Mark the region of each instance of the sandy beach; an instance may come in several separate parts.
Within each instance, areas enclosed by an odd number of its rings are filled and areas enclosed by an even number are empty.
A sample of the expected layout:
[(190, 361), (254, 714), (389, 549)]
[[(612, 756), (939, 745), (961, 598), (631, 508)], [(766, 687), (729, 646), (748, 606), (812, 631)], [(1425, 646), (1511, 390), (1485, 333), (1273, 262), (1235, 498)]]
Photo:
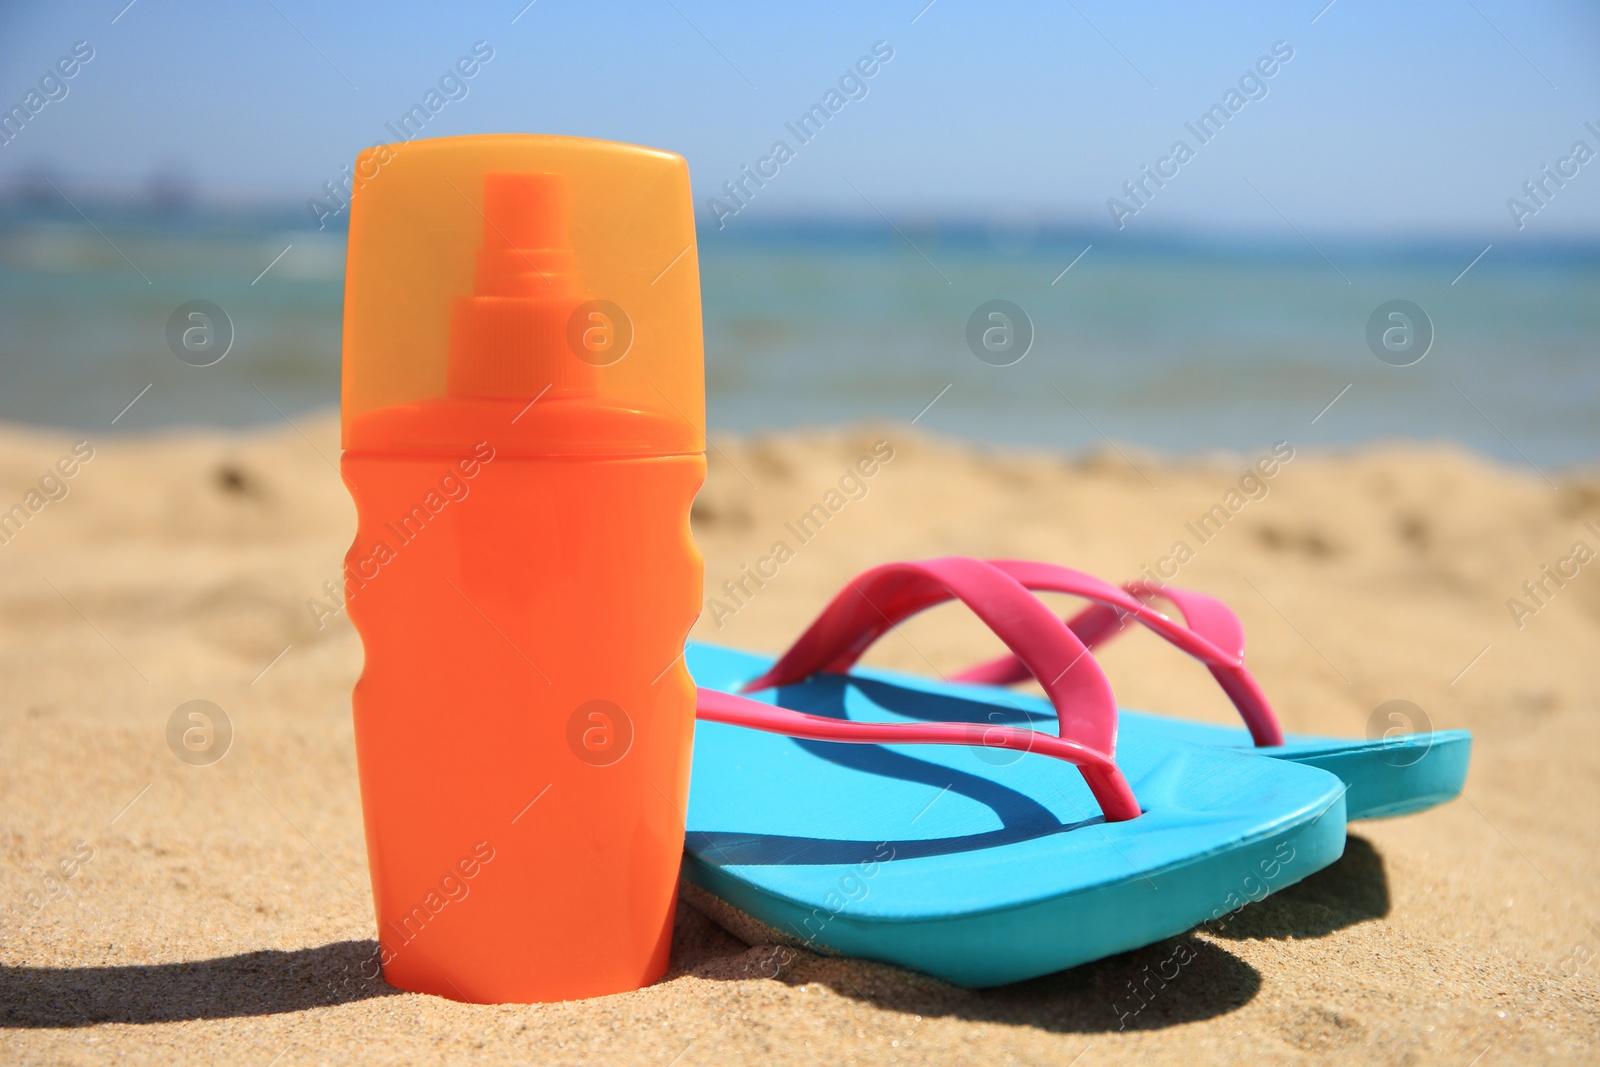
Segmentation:
[[(1074, 457), (979, 448), (891, 425), (713, 441), (709, 480), (694, 509), (708, 598), (694, 637), (757, 650), (780, 650), (849, 576), (885, 560), (953, 554), (1047, 558), (1116, 580), (1150, 573), (1227, 599), (1248, 627), (1249, 661), (1288, 729), (1363, 736), (1386, 701), (1411, 700), (1436, 728), (1470, 728), (1477, 737), (1465, 796), (1428, 814), (1353, 826), (1343, 861), (1214, 928), (1044, 979), (971, 992), (888, 966), (746, 945), (681, 903), (670, 975), (651, 989), (581, 1003), (480, 1007), (398, 992), (359, 976), (374, 938), (350, 718), (361, 643), (341, 612), (319, 611), (354, 530), (354, 510), (337, 474), (337, 420), (324, 414), (267, 432), (129, 437), (0, 428), (0, 512), (20, 504), (26, 517), (0, 533), (1, 822), (6, 860), (0, 873), (0, 1060), (10, 1063), (484, 1063), (1023, 1063), (1398, 1062), (1448, 1065), (1600, 1061), (1600, 775), (1600, 666), (1600, 474), (1501, 465), (1445, 446), (1375, 445), (1343, 453), (1302, 448), (1190, 459), (1111, 449)], [(1204, 670), (1145, 634), (1109, 646), (1102, 658), (1122, 705), (1227, 722), (1233, 713)], [(999, 651), (997, 642), (955, 607), (920, 616), (873, 650), (868, 662), (924, 673), (948, 671)], [(166, 741), (173, 709), (200, 698), (223, 708), (234, 735), (227, 756), (208, 766), (181, 764)], [(1130, 1020), (1114, 1005), (1179, 943), (1195, 958)], [(725, 591), (781, 541), (793, 551), (753, 595)], [(889, 449), (873, 478), (840, 485), (861, 455)], [(803, 541), (787, 525), (822, 501), (829, 518)]]

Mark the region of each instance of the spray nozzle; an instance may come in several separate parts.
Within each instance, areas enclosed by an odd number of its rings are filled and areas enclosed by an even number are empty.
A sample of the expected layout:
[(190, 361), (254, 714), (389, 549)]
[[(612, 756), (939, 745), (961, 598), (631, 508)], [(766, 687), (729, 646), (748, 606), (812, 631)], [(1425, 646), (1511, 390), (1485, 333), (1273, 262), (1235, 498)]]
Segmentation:
[(553, 173), (489, 172), (484, 179), (482, 243), (478, 252), (475, 295), (516, 296), (553, 296), (572, 285), (572, 257), (568, 227), (568, 193), (565, 176)]
[(449, 390), (454, 395), (502, 397), (571, 396), (595, 393), (594, 368), (566, 350), (566, 320), (585, 297), (577, 281), (568, 228), (568, 189), (566, 176), (558, 173), (497, 171), (484, 174), (482, 242), (477, 253), (473, 296), (457, 298), (452, 310)]

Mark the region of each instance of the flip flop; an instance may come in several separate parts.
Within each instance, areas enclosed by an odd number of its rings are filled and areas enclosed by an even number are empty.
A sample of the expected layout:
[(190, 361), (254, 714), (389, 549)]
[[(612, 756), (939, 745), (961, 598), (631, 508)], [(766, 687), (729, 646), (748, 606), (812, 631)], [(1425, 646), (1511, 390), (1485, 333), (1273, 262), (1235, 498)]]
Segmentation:
[[(1245, 720), (1245, 728), (1217, 726), (1128, 711), (1121, 712), (1125, 730), (1136, 724), (1172, 739), (1232, 749), (1248, 748), (1261, 755), (1317, 767), (1337, 775), (1350, 788), (1345, 799), (1349, 820), (1389, 817), (1422, 811), (1448, 801), (1461, 793), (1470, 762), (1471, 734), (1463, 729), (1409, 734), (1391, 730), (1374, 740), (1283, 734), (1261, 690), (1244, 665), (1244, 633), (1238, 618), (1224, 603), (1209, 596), (1147, 581), (1130, 582), (1118, 587), (1069, 568), (1017, 560), (988, 561), (1031, 590), (1065, 593), (1091, 600), (1091, 605), (1065, 622), (1091, 651), (1127, 629), (1127, 619), (1139, 623), (1206, 664)], [(958, 673), (950, 680), (975, 686), (970, 692), (978, 699), (991, 698), (994, 688), (1030, 679), (1033, 675), (1018, 657), (1008, 654)], [(1184, 622), (1177, 622), (1148, 605), (1153, 598), (1163, 598), (1175, 607)], [(1029, 697), (1029, 710), (1035, 718), (1050, 711), (1046, 701)]]
[[(1082, 641), (1011, 575), (979, 559), (949, 558), (877, 567), (852, 581), (780, 661), (710, 645), (689, 644), (686, 661), (700, 689), (684, 863), (685, 896), (738, 934), (907, 966), (973, 988), (1041, 975), (1159, 941), (1293, 883), (1339, 858), (1345, 845), (1344, 787), (1335, 777), (1312, 768), (1170, 739), (1142, 722), (1120, 724), (1108, 681)], [(857, 658), (897, 620), (952, 598), (970, 607), (1038, 677), (1043, 678), (1056, 734), (1005, 724), (1027, 714), (1018, 694), (852, 668)]]

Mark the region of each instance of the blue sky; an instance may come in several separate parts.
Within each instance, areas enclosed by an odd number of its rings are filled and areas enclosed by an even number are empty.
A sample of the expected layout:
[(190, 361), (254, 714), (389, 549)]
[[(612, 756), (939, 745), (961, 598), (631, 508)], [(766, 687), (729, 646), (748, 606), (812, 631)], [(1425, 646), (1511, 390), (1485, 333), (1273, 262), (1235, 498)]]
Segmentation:
[[(0, 107), (11, 108), (81, 39), (96, 55), (12, 142), (0, 146), (0, 180), (39, 168), (77, 183), (138, 184), (159, 168), (178, 168), (208, 190), (304, 201), (412, 106), (481, 40), (494, 55), (427, 124), (425, 136), (517, 130), (594, 136), (667, 147), (688, 157), (701, 204), (783, 138), (797, 149), (741, 216), (776, 219), (802, 212), (1045, 218), (1110, 228), (1107, 200), (1184, 138), (1196, 152), (1125, 226), (1137, 230), (1385, 235), (1600, 236), (1600, 159), (1579, 169), (1518, 232), (1505, 202), (1583, 139), (1600, 151), (1600, 77), (1600, 12), (1593, 4), (1460, 0), (1391, 5), (1367, 1), (1122, 5), (1090, 0), (1056, 6), (915, 0), (877, 5), (816, 3), (786, 9), (696, 0), (581, 5), (570, 0), (434, 5), (415, 12), (282, 0), (214, 4), (113, 0), (107, 3), (9, 6), (0, 18)], [(1294, 53), (1213, 141), (1202, 146), (1185, 129), (1282, 40)], [(882, 40), (894, 53), (808, 145), (785, 129)]]

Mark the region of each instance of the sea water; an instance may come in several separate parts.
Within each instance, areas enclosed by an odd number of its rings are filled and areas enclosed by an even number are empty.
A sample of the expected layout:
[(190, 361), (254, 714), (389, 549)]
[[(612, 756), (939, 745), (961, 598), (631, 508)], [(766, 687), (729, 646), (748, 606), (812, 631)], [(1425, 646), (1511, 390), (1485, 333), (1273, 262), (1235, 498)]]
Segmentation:
[[(858, 422), (913, 422), (925, 432), (1035, 448), (1147, 447), (1176, 452), (1249, 451), (1282, 439), (1298, 447), (1395, 440), (1454, 441), (1517, 465), (1545, 468), (1600, 460), (1600, 244), (1476, 240), (1165, 238), (1129, 243), (1064, 228), (798, 220), (775, 225), (705, 226), (699, 237), (707, 352), (709, 420), (715, 431), (748, 432)], [(344, 231), (308, 228), (295, 211), (163, 212), (79, 203), (84, 213), (20, 204), (0, 212), (0, 418), (88, 432), (146, 432), (179, 426), (236, 427), (291, 422), (337, 403)], [(224, 309), (229, 346), (219, 361), (176, 355), (168, 334), (176, 311), (196, 300)], [(1403, 327), (1432, 333), (1425, 355), (1376, 355), (1367, 328), (1375, 312), (1393, 300), (1410, 301), (1427, 319)], [(1010, 302), (1024, 318), (982, 321), (1032, 336), (1025, 351), (978, 351), (968, 339), (974, 312), (995, 299)]]

